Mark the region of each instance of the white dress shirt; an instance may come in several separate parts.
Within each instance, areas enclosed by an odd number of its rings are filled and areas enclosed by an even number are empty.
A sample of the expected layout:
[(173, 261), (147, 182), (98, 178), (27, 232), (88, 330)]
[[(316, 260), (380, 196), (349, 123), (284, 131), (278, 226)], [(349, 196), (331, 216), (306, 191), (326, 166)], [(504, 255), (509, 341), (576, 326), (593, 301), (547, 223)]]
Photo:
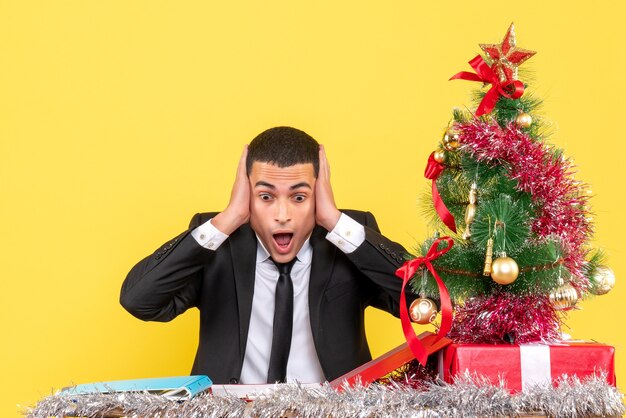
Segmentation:
[[(241, 384), (259, 384), (266, 383), (272, 342), (275, 289), (279, 274), (277, 268), (270, 259), (270, 255), (257, 236), (257, 247), (255, 281), (250, 323), (243, 366), (240, 380)], [(307, 239), (296, 256), (297, 260), (290, 272), (294, 288), (294, 308), (292, 342), (287, 367), (287, 382), (316, 383), (326, 381), (315, 348), (310, 324), (308, 298), (309, 282), (313, 249)], [(345, 253), (352, 253), (365, 239), (365, 231), (363, 226), (343, 213), (334, 229), (325, 237)], [(209, 250), (216, 250), (228, 237), (212, 225), (210, 220), (195, 229), (191, 233), (198, 243)]]

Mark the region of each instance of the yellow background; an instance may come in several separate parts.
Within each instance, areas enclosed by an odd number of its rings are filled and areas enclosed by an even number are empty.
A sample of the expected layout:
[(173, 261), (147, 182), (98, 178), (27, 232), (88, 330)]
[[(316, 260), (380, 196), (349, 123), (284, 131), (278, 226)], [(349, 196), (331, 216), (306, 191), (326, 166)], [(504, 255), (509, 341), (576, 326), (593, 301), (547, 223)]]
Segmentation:
[[(619, 283), (609, 295), (582, 303), (583, 310), (570, 314), (568, 332), (577, 337), (599, 340), (616, 345), (618, 384), (625, 375), (626, 333), (623, 326), (626, 266), (624, 209), (624, 70), (626, 66), (623, 21), (626, 15), (624, 2), (557, 2), (295, 1), (0, 1), (0, 273), (1, 281), (0, 416), (16, 416), (19, 405), (27, 405), (65, 385), (91, 381), (188, 374), (197, 342), (197, 311), (191, 311), (169, 324), (144, 323), (128, 315), (117, 302), (120, 284), (133, 264), (184, 229), (195, 211), (220, 210), (226, 205), (241, 146), (267, 127), (286, 124), (306, 130), (327, 147), (338, 205), (372, 210), (387, 236), (410, 247), (428, 235), (416, 201), (429, 183), (422, 177), (426, 157), (435, 147), (454, 107), (470, 105), (469, 95), (478, 83), (446, 80), (457, 71), (470, 69), (466, 62), (479, 52), (478, 43), (498, 43), (512, 20), (516, 24), (519, 46), (540, 52), (523, 66), (535, 72), (534, 92), (545, 99), (544, 114), (554, 123), (552, 142), (565, 149), (578, 165), (577, 179), (592, 184), (596, 231), (594, 243), (606, 249)], [(375, 356), (403, 341), (399, 321), (380, 313), (368, 313), (369, 337)]]

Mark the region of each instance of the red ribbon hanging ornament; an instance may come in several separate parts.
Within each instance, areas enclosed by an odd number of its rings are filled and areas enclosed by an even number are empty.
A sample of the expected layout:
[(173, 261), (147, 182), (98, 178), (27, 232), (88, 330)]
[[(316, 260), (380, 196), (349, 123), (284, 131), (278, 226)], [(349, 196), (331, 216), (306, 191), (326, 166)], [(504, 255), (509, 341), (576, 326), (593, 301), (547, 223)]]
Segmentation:
[[(405, 295), (405, 287), (423, 263), (435, 279), (439, 288), (441, 311), (441, 324), (435, 338), (432, 342), (432, 345), (442, 338), (450, 331), (452, 323), (452, 306), (450, 297), (447, 288), (432, 265), (431, 262), (449, 251), (453, 244), (453, 240), (449, 237), (442, 237), (434, 241), (426, 255), (407, 261), (400, 268), (396, 270), (396, 275), (403, 280), (400, 298), (400, 314), (403, 331), (408, 345), (416, 359), (423, 365), (427, 363), (428, 353), (427, 348), (417, 336), (412, 327), (408, 311)], [(446, 241), (448, 246), (440, 250), (438, 248), (441, 241)]]
[(494, 108), (500, 96), (515, 99), (520, 98), (524, 92), (524, 84), (517, 79), (518, 66), (534, 55), (534, 51), (517, 48), (513, 22), (509, 28), (501, 44), (480, 44), (481, 48), (492, 62), (491, 68), (479, 54), (468, 63), (477, 73), (461, 71), (449, 79), (461, 79), (471, 81), (477, 81), (492, 85), (477, 108), (476, 115), (478, 117), (491, 112)]

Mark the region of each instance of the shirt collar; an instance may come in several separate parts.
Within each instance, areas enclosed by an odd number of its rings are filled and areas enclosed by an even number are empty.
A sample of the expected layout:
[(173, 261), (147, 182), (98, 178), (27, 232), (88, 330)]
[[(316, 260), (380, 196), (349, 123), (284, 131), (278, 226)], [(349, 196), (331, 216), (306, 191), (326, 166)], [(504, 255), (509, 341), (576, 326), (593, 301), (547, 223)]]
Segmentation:
[[(297, 261), (306, 264), (310, 264), (312, 257), (312, 247), (310, 243), (310, 235), (305, 241), (302, 247), (296, 256)], [(257, 244), (256, 261), (257, 264), (264, 262), (270, 258), (270, 254), (264, 246), (262, 242), (256, 234), (258, 246)]]

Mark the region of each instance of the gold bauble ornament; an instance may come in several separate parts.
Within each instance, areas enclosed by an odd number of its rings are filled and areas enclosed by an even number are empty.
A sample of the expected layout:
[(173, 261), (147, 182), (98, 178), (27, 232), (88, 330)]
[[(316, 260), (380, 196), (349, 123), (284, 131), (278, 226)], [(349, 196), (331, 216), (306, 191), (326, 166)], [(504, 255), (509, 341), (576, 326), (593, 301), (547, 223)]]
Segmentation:
[(420, 297), (412, 302), (409, 309), (409, 314), (412, 321), (422, 325), (431, 323), (436, 317), (438, 311), (436, 304), (432, 300), (428, 298)]
[(578, 294), (575, 288), (568, 283), (564, 283), (556, 289), (550, 293), (549, 297), (550, 301), (556, 310), (569, 310), (577, 303), (578, 299)]
[(446, 155), (444, 150), (436, 150), (435, 152), (434, 150), (433, 156), (434, 160), (439, 163), (443, 163), (445, 161)]
[(499, 284), (503, 285), (507, 285), (513, 283), (517, 278), (519, 274), (519, 268), (515, 260), (505, 255), (495, 259), (491, 266), (491, 276), (494, 281)]
[(609, 267), (605, 266), (598, 266), (594, 273), (592, 282), (592, 286), (589, 288), (590, 292), (596, 295), (603, 295), (609, 292), (614, 287), (615, 283), (615, 276), (613, 271)]
[(532, 118), (530, 114), (524, 112), (520, 113), (519, 113), (517, 117), (516, 116), (515, 124), (520, 127), (525, 129), (530, 127), (532, 123)]
[(446, 150), (450, 151), (454, 151), (459, 148), (460, 144), (460, 133), (457, 129), (453, 128), (448, 128), (445, 133), (442, 140), (443, 146)]

